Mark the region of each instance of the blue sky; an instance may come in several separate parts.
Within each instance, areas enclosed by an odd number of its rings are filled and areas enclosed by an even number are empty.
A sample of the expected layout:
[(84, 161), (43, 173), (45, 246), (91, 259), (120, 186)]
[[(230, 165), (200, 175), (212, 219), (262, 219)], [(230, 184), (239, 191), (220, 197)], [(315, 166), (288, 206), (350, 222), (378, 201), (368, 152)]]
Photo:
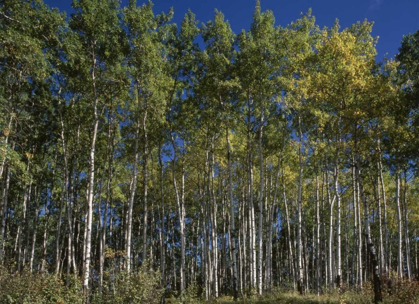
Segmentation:
[[(319, 0), (315, 1), (303, 0), (282, 1), (278, 0), (261, 0), (263, 10), (269, 9), (273, 11), (278, 25), (284, 26), (299, 18), (301, 12), (305, 12), (311, 7), (320, 27), (333, 25), (335, 19), (338, 18), (342, 28), (347, 27), (356, 22), (366, 19), (375, 22), (372, 35), (380, 37), (377, 47), (378, 53), (378, 60), (382, 59), (385, 54), (392, 58), (397, 52), (402, 36), (419, 30), (419, 0)], [(209, 0), (205, 1), (187, 0), (154, 0), (156, 14), (174, 7), (175, 14), (174, 21), (179, 23), (189, 8), (195, 13), (199, 22), (205, 22), (213, 18), (215, 8), (223, 12), (235, 32), (239, 33), (242, 29), (248, 29), (252, 20), (252, 16), (256, 0)], [(43, 0), (49, 5), (71, 13), (71, 0)], [(126, 4), (129, 0), (122, 0), (122, 5)], [(145, 1), (138, 1), (139, 5)]]

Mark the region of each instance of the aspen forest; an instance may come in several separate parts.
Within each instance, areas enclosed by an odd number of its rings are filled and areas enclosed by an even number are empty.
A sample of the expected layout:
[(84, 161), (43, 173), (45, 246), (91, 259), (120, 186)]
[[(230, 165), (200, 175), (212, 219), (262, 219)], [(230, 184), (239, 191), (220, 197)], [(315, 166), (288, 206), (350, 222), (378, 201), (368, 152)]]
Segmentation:
[(363, 303), (419, 303), (419, 177), (419, 31), (400, 37), (398, 54), (392, 58), (377, 58), (378, 37), (372, 34), (373, 22), (364, 19), (344, 29), (337, 21), (329, 27), (318, 26), (310, 8), (286, 26), (258, 1), (253, 3), (254, 11), (247, 30), (235, 33), (223, 13), (215, 9), (212, 20), (198, 20), (190, 10), (179, 24), (173, 21), (176, 5), (162, 13), (153, 10), (153, 2), (106, 0), (72, 0), (73, 13), (62, 12), (37, 0), (0, 0), (0, 303), (200, 303), (204, 302), (279, 303)]

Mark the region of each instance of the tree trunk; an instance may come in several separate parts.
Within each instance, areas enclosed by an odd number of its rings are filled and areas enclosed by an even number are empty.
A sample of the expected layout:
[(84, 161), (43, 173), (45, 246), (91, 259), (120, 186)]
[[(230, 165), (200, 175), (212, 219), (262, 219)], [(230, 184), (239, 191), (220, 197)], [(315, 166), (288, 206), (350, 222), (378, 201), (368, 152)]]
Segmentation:
[[(185, 249), (184, 220), (184, 205), (183, 207), (184, 199), (184, 191), (182, 191), (182, 199), (181, 199), (179, 191), (175, 174), (176, 170), (177, 152), (175, 141), (172, 133), (171, 138), (174, 153), (174, 157), (172, 161), (172, 181), (174, 186), (176, 197), (176, 202), (178, 210), (179, 219), (179, 223), (181, 243), (181, 250), (180, 273), (180, 289), (179, 294), (182, 295), (185, 287)], [(184, 177), (185, 173), (182, 167), (182, 190), (184, 186)]]
[(230, 220), (231, 238), (229, 238), (229, 248), (232, 252), (233, 260), (232, 259), (233, 284), (233, 288), (234, 300), (237, 301), (238, 297), (238, 289), (237, 266), (237, 251), (236, 246), (237, 238), (235, 224), (234, 200), (233, 193), (232, 171), (231, 156), (231, 146), (229, 138), (229, 131), (228, 127), (226, 131), (227, 151), (228, 166), (229, 180), (229, 189), (230, 211)]
[(302, 137), (301, 121), (301, 117), (299, 114), (298, 118), (299, 138), (299, 171), (298, 194), (297, 204), (298, 212), (298, 225), (297, 240), (298, 248), (297, 246), (298, 251), (297, 255), (298, 273), (298, 278), (297, 282), (299, 291), (302, 296), (303, 292), (303, 276), (302, 253), (302, 196), (303, 169), (302, 150), (302, 142), (303, 138)]
[(262, 281), (262, 275), (263, 271), (262, 267), (263, 249), (263, 211), (264, 189), (264, 176), (263, 153), (262, 143), (263, 129), (263, 123), (264, 125), (263, 117), (262, 113), (261, 124), (259, 134), (259, 148), (260, 170), (260, 175), (259, 206), (259, 217), (258, 238), (259, 242), (258, 255), (258, 289), (259, 295), (262, 295), (263, 290)]
[(160, 259), (162, 279), (162, 286), (165, 287), (166, 285), (166, 274), (165, 255), (166, 249), (164, 241), (165, 226), (164, 223), (165, 218), (164, 199), (164, 169), (162, 159), (162, 153), (161, 146), (159, 146), (158, 157), (159, 157), (160, 175), (160, 196), (161, 194), (160, 205), (161, 212), (160, 219), (160, 228), (159, 232), (160, 244)]
[(316, 174), (316, 279), (317, 283), (316, 285), (317, 291), (317, 295), (319, 296), (321, 292), (321, 260), (320, 255), (321, 257), (320, 240), (320, 212), (319, 199), (320, 201), (319, 194), (319, 181), (318, 174)]
[(147, 124), (146, 126), (147, 120), (148, 108), (147, 101), (145, 104), (145, 108), (143, 120), (144, 144), (143, 167), (143, 187), (144, 191), (143, 195), (144, 209), (143, 238), (143, 253), (142, 258), (143, 262), (147, 260), (147, 236), (148, 214), (148, 156), (149, 150), (148, 143)]
[(398, 234), (398, 246), (397, 250), (398, 254), (397, 265), (397, 270), (399, 278), (403, 278), (404, 274), (403, 268), (402, 237), (402, 219), (400, 201), (400, 178), (398, 170), (396, 170), (396, 204), (397, 212)]
[(84, 271), (83, 288), (86, 294), (89, 288), (90, 271), (91, 253), (91, 240), (93, 217), (93, 204), (94, 194), (95, 172), (95, 165), (96, 141), (98, 129), (99, 122), (98, 111), (97, 109), (99, 100), (98, 99), (96, 90), (95, 67), (96, 69), (95, 46), (96, 42), (94, 42), (92, 46), (92, 54), (93, 60), (92, 75), (94, 98), (93, 110), (94, 116), (94, 124), (92, 134), (92, 138), (89, 156), (89, 163), (88, 186), (87, 214), (86, 230), (85, 247)]
[[(137, 117), (137, 123), (135, 132), (134, 155), (133, 171), (132, 176), (130, 191), (130, 196), (128, 206), (128, 211), (126, 221), (125, 245), (126, 255), (126, 269), (129, 274), (131, 271), (131, 260), (132, 232), (133, 207), (137, 185), (138, 172), (139, 152), (139, 141), (140, 123), (140, 119), (141, 118)], [(138, 99), (138, 109), (140, 106), (140, 102)], [(139, 116), (139, 113), (136, 114)]]
[(389, 250), (389, 237), (387, 217), (387, 206), (386, 195), (384, 179), (383, 177), (382, 160), (381, 150), (379, 150), (380, 155), (379, 156), (379, 170), (381, 185), (384, 214), (384, 250), (385, 266), (385, 270), (387, 274), (388, 272), (390, 267)]
[(407, 190), (407, 173), (405, 169), (404, 176), (404, 181), (403, 202), (403, 214), (404, 224), (405, 244), (406, 265), (407, 277), (410, 280), (412, 276), (411, 271), (410, 250), (410, 242), (408, 225), (408, 221)]
[[(341, 292), (342, 282), (342, 271), (341, 267), (342, 263), (341, 262), (342, 258), (341, 253), (341, 200), (339, 190), (339, 151), (338, 147), (336, 152), (335, 167), (335, 184), (334, 188), (337, 205), (337, 221), (336, 225), (337, 239), (337, 244), (336, 248), (337, 252), (336, 256), (337, 264), (336, 285)], [(338, 142), (340, 145), (340, 138)]]
[(377, 303), (382, 302), (381, 284), (381, 280), (379, 272), (379, 268), (376, 251), (374, 245), (372, 241), (370, 229), (370, 222), (369, 217), (370, 217), (368, 204), (366, 199), (360, 174), (359, 162), (357, 162), (356, 165), (357, 178), (359, 186), (359, 190), (364, 207), (365, 232), (367, 243), (368, 251), (370, 255), (371, 261), (373, 268), (373, 273), (374, 295), (374, 302)]
[(39, 208), (38, 195), (37, 191), (38, 187), (35, 187), (35, 212), (33, 220), (33, 227), (32, 240), (30, 257), (29, 266), (29, 271), (32, 272), (33, 272), (33, 266), (35, 255), (36, 238), (37, 234), (37, 228), (39, 212)]
[(380, 264), (380, 273), (382, 273), (384, 268), (385, 268), (384, 247), (383, 237), (382, 222), (382, 217), (381, 200), (382, 202), (380, 187), (380, 177), (378, 174), (377, 179), (377, 204), (379, 228), (379, 244), (380, 260), (379, 258)]

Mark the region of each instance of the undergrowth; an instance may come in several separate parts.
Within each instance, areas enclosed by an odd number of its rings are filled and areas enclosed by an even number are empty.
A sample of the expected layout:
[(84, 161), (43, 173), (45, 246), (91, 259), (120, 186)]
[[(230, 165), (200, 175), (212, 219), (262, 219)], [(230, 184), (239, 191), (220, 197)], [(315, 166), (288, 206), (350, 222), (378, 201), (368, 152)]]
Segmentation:
[[(182, 296), (164, 291), (160, 284), (161, 278), (159, 271), (153, 271), (145, 262), (143, 267), (128, 277), (126, 273), (113, 274), (109, 273), (105, 276), (101, 295), (97, 288), (93, 288), (93, 292), (88, 298), (83, 294), (81, 280), (72, 276), (67, 281), (52, 274), (32, 274), (26, 271), (20, 273), (9, 271), (5, 267), (0, 267), (0, 303), (36, 303), (56, 303), (60, 304), (69, 303), (90, 303), (94, 304), (105, 303), (119, 304), (128, 303), (155, 304), (161, 303), (164, 297), (164, 304), (178, 304), (185, 303), (196, 304), (205, 302), (205, 291), (199, 285), (191, 285), (183, 292)], [(211, 299), (209, 303), (250, 303), (271, 304), (278, 303), (301, 304), (305, 303), (312, 304), (362, 304), (373, 303), (374, 295), (372, 284), (368, 282), (363, 285), (363, 290), (347, 290), (341, 294), (337, 289), (330, 293), (320, 295), (312, 294), (301, 295), (289, 289), (277, 289), (261, 297), (254, 292), (249, 292), (241, 295), (237, 302), (234, 301), (232, 296), (222, 296), (217, 299)], [(419, 285), (418, 281), (389, 279), (384, 278), (382, 287), (383, 304), (392, 303), (412, 304), (419, 303)]]

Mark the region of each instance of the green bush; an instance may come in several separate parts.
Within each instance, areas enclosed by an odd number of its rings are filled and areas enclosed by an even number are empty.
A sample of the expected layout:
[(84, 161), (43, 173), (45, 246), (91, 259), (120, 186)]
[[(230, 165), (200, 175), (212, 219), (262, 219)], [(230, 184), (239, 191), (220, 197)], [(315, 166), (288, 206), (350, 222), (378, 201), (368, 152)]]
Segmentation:
[[(46, 274), (32, 273), (25, 271), (20, 273), (8, 271), (5, 267), (0, 267), (0, 304), (13, 303), (23, 304), (30, 303), (52, 303), (63, 304), (68, 303), (75, 304), (87, 303), (82, 292), (82, 287), (81, 280), (73, 277), (71, 277), (68, 283), (51, 274)], [(108, 275), (104, 281), (103, 291), (101, 295), (97, 291), (90, 297), (90, 303), (94, 304), (105, 303), (110, 303), (114, 304), (123, 303), (155, 304), (160, 303), (164, 290), (160, 287), (161, 277), (160, 272), (152, 270), (145, 262), (139, 271), (128, 276), (126, 272), (122, 272), (112, 276)]]
[(138, 272), (133, 273), (129, 276), (125, 271), (115, 275), (108, 275), (104, 283), (102, 294), (95, 294), (92, 298), (91, 303), (109, 303), (116, 304), (121, 303), (155, 304), (160, 303), (164, 290), (161, 286), (161, 275), (159, 271), (156, 271), (151, 268), (148, 262), (144, 262)]
[(49, 274), (32, 274), (26, 271), (20, 273), (6, 271), (8, 270), (0, 266), (0, 303), (17, 303), (21, 304), (28, 303), (83, 303), (83, 298), (80, 292), (81, 283), (73, 278), (68, 287), (61, 279)]
[(195, 284), (193, 284), (183, 291), (183, 293), (181, 297), (173, 295), (167, 299), (166, 298), (166, 303), (169, 304), (179, 304), (184, 303), (193, 304), (197, 304), (205, 302), (205, 298), (201, 298), (205, 295), (205, 290), (203, 294), (202, 295), (202, 290), (200, 293), (199, 286)]

